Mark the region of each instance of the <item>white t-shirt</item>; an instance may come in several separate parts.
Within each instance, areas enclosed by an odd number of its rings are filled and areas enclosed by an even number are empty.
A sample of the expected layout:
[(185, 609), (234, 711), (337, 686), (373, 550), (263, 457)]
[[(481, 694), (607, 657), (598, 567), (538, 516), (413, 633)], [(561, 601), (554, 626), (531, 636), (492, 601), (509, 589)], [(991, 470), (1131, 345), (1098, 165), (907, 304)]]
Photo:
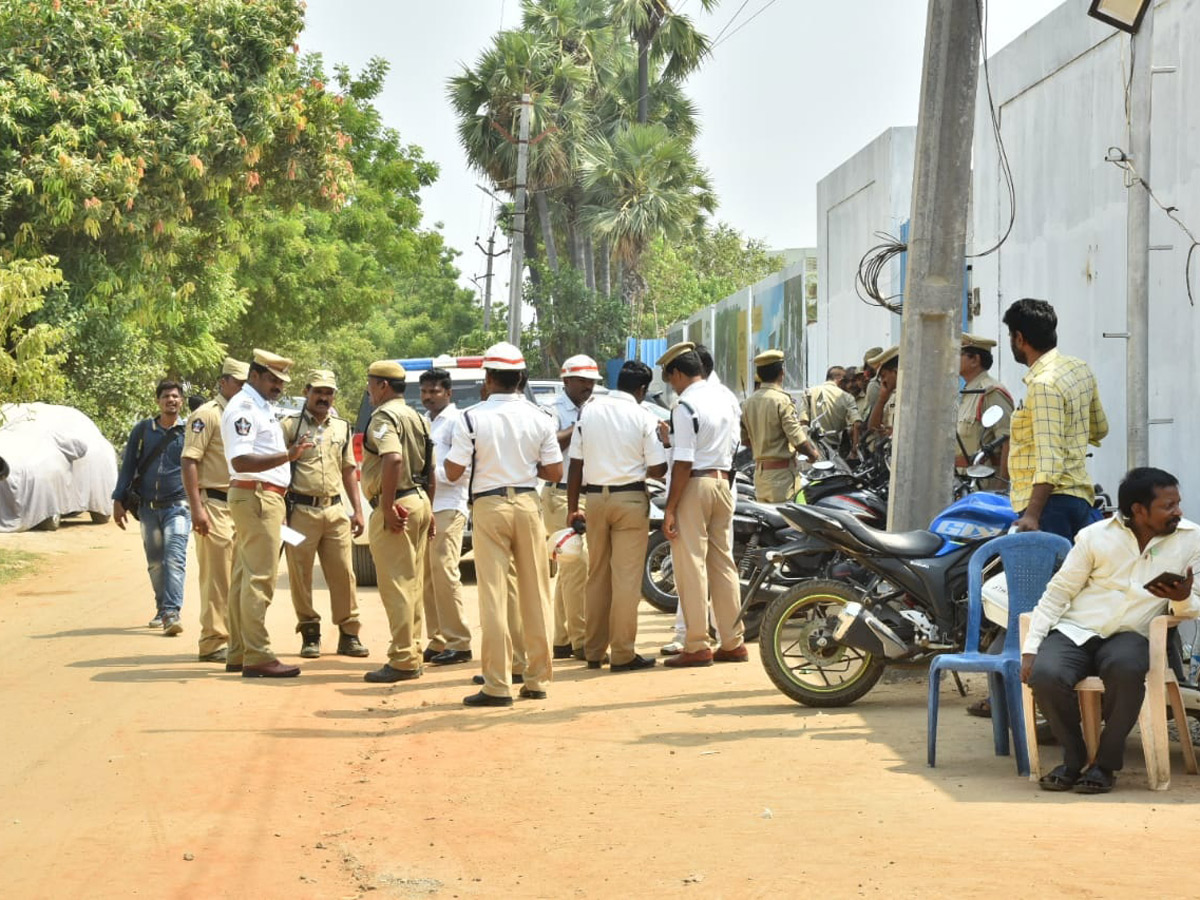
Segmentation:
[[(473, 442), (466, 422), (469, 415), (474, 431), (475, 473), (472, 489), (475, 494), (502, 487), (537, 487), (537, 465), (548, 465), (562, 461), (562, 454), (558, 444), (554, 420), (540, 411), (519, 393), (501, 394), (493, 395), (463, 414), (455, 426), (448, 460), (462, 466), (471, 466)], [(464, 473), (459, 483), (465, 483), (468, 476)]]
[(259, 481), (285, 488), (289, 486), (291, 478), (291, 466), (286, 462), (262, 472), (238, 472), (233, 469), (232, 460), (245, 455), (272, 455), (287, 452), (287, 445), (283, 430), (273, 413), (269, 402), (247, 382), (227, 404), (221, 418), (221, 433), (231, 479)]
[(450, 482), (445, 473), (444, 463), (449, 454), (455, 429), (462, 414), (454, 403), (450, 403), (431, 421), (430, 430), (435, 456), (434, 475), (436, 486), (432, 508), (433, 512), (453, 509), (467, 515), (467, 486), (469, 482), (469, 472), (456, 482)]

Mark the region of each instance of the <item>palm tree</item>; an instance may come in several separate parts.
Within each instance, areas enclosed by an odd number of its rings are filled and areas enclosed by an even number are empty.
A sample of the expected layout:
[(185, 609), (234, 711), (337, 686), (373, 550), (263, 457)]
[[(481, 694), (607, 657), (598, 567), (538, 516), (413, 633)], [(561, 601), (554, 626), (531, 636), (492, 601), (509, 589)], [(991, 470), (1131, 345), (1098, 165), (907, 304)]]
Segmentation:
[[(702, 223), (704, 214), (715, 210), (715, 200), (706, 171), (697, 163), (689, 141), (671, 133), (663, 124), (634, 125), (622, 129), (611, 141), (600, 138), (590, 141), (584, 151), (584, 184), (589, 200), (582, 219), (599, 239), (610, 244), (625, 273), (621, 290), (630, 303), (635, 324), (641, 315), (640, 304), (646, 288), (639, 271), (640, 258), (652, 239), (660, 235), (669, 240), (679, 239)], [(657, 311), (652, 309), (653, 328), (658, 331)]]
[[(613, 0), (613, 17), (635, 41), (638, 50), (637, 123), (645, 124), (649, 122), (650, 66), (652, 60), (666, 60), (662, 72), (664, 79), (679, 80), (697, 68), (711, 49), (708, 38), (696, 30), (690, 19), (674, 11), (669, 0)], [(700, 7), (707, 12), (715, 8), (719, 0), (700, 0)]]

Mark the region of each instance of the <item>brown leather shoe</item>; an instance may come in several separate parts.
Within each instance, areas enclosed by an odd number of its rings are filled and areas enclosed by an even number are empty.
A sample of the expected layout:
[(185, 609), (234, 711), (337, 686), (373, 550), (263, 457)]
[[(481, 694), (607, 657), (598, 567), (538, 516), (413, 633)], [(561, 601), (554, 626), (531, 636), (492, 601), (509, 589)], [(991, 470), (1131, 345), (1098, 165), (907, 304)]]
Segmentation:
[(713, 664), (714, 655), (711, 649), (706, 648), (700, 651), (690, 652), (684, 651), (665, 660), (664, 665), (668, 667), (707, 667)]
[(285, 678), (298, 676), (301, 671), (299, 667), (286, 665), (275, 659), (266, 663), (255, 665), (243, 665), (242, 672), (242, 678)]
[(722, 648), (713, 652), (712, 659), (716, 662), (747, 662), (749, 658), (748, 648), (743, 644), (736, 648), (728, 650)]

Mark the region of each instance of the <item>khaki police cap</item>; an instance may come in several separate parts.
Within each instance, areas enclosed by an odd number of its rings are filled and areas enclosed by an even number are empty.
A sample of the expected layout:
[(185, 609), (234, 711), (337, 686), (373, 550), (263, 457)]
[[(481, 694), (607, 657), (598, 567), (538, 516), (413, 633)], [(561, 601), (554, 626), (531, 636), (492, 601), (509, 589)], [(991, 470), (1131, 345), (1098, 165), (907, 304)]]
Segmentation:
[(884, 365), (899, 356), (899, 345), (894, 345), (881, 351), (870, 359), (868, 363), (872, 368), (879, 369)]
[(863, 362), (864, 365), (873, 367), (872, 359), (876, 356), (882, 353), (884, 348), (876, 346), (871, 348), (864, 353)]
[(597, 362), (589, 356), (582, 354), (567, 358), (561, 367), (560, 378), (565, 379), (571, 377), (583, 378), (599, 382), (603, 380), (603, 376), (600, 374)]
[(980, 336), (968, 333), (963, 333), (962, 338), (962, 348), (972, 348), (989, 351), (997, 345), (997, 341)]
[(337, 391), (337, 386), (335, 373), (330, 370), (324, 369), (314, 369), (310, 374), (308, 380), (308, 386), (315, 388), (328, 388)]
[(776, 349), (768, 349), (755, 356), (754, 361), (755, 367), (760, 367), (783, 361), (785, 357), (783, 351)]
[(368, 369), (368, 375), (383, 379), (404, 381), (406, 378), (406, 373), (401, 364), (393, 360), (380, 360), (372, 363)]
[(253, 363), (265, 367), (269, 372), (285, 382), (291, 381), (288, 371), (294, 364), (292, 360), (267, 351), (255, 348), (253, 352)]
[(230, 376), (238, 380), (243, 382), (247, 380), (249, 367), (247, 363), (238, 360), (231, 357), (226, 357), (223, 362), (221, 373), (222, 376)]
[(520, 350), (510, 342), (499, 342), (486, 349), (483, 360), (483, 368), (498, 371), (521, 371), (526, 369), (526, 363)]
[(668, 348), (666, 352), (657, 359), (655, 366), (664, 367), (683, 354), (694, 350), (696, 345), (692, 342), (688, 341), (677, 343)]

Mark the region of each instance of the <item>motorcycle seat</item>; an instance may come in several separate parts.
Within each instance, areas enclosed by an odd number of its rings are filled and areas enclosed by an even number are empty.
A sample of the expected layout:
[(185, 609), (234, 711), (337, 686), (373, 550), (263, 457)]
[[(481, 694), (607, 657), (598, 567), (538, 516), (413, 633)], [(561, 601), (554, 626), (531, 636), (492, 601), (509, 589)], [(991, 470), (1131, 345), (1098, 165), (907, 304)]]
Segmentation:
[(778, 512), (778, 505), (746, 500), (738, 500), (737, 507), (746, 507), (748, 512), (754, 515), (775, 531), (790, 527), (790, 523)]
[(942, 547), (944, 542), (942, 537), (929, 530), (918, 530), (894, 533), (873, 528), (865, 524), (852, 514), (836, 509), (821, 508), (820, 513), (836, 520), (860, 542), (883, 553), (902, 558), (921, 558), (934, 556)]

